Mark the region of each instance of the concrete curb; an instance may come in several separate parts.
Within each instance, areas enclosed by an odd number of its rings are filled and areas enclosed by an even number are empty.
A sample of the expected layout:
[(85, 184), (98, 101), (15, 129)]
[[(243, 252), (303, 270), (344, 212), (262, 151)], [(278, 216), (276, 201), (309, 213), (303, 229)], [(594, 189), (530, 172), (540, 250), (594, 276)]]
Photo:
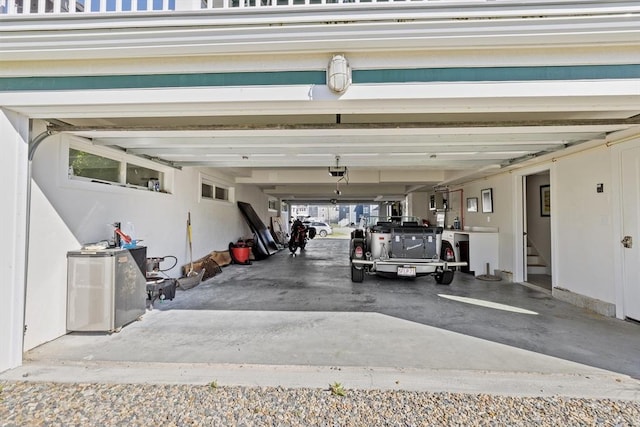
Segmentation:
[(73, 383), (81, 381), (85, 383), (180, 384), (204, 385), (215, 381), (222, 386), (309, 388), (325, 389), (334, 382), (340, 382), (346, 389), (383, 390), (397, 390), (423, 392), (442, 392), (539, 397), (561, 396), (575, 398), (608, 399), (640, 401), (640, 381), (627, 376), (605, 371), (586, 374), (531, 373), (453, 370), (388, 368), (384, 367), (346, 367), (283, 365), (222, 364), (202, 363), (160, 363), (84, 361), (47, 361), (27, 364), (20, 367), (0, 374), (0, 380), (44, 382), (64, 382)]

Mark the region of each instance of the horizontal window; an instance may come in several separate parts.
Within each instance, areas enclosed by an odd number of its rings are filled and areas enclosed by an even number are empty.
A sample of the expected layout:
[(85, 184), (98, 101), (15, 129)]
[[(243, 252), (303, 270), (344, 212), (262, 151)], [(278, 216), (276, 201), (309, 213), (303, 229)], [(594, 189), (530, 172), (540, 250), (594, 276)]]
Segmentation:
[(128, 162), (126, 172), (126, 184), (131, 185), (145, 187), (153, 191), (160, 191), (160, 185), (163, 176), (162, 172), (141, 166)]
[(82, 177), (117, 183), (119, 180), (121, 163), (115, 160), (90, 153), (70, 148), (69, 151), (69, 175)]
[(207, 199), (213, 199), (214, 197), (214, 191), (215, 187), (213, 185), (209, 184), (203, 182), (201, 185), (201, 197)]
[(127, 187), (165, 192), (165, 173), (159, 169), (154, 169), (151, 165), (145, 166), (129, 161), (126, 157), (114, 152), (112, 157), (106, 149), (97, 150), (93, 147), (84, 148), (78, 142), (69, 145), (68, 154), (68, 175), (69, 179), (93, 182), (104, 184), (112, 184)]
[(233, 202), (233, 187), (228, 186), (217, 182), (214, 178), (208, 177), (201, 175), (200, 180), (200, 193), (201, 199), (214, 200), (220, 201)]
[(215, 186), (215, 199), (218, 200), (228, 201), (229, 199), (228, 189)]

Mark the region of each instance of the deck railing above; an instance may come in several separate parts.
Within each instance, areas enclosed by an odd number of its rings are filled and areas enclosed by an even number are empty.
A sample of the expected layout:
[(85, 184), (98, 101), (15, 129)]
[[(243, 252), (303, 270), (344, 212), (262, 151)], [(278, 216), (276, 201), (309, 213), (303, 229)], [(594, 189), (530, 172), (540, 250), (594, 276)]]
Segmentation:
[(353, 12), (360, 6), (376, 9), (388, 7), (395, 10), (406, 9), (421, 10), (439, 8), (457, 12), (474, 10), (486, 19), (490, 11), (499, 9), (511, 17), (518, 17), (618, 15), (622, 14), (637, 17), (640, 12), (640, 3), (636, 0), (558, 0), (554, 1), (544, 0), (356, 0), (0, 0), (0, 17), (55, 17), (75, 15), (101, 15), (123, 13), (130, 14), (134, 13), (227, 10), (267, 10), (277, 8), (320, 10), (326, 5), (333, 8), (343, 6)]
[(276, 7), (311, 6), (330, 4), (334, 5), (360, 3), (366, 4), (381, 3), (385, 4), (396, 3), (411, 3), (411, 4), (431, 2), (435, 0), (74, 0), (0, 0), (0, 15), (38, 15), (75, 14), (131, 12), (200, 10), (215, 9), (270, 8)]

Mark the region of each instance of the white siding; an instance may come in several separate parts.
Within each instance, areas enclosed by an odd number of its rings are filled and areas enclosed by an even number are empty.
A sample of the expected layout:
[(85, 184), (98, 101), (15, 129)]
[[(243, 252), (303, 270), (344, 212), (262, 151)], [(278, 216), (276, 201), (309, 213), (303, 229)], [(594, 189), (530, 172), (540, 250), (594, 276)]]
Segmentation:
[(24, 298), (25, 248), (27, 184), (27, 149), (28, 119), (0, 109), (0, 129), (2, 152), (0, 159), (0, 171), (2, 208), (0, 217), (3, 225), (3, 243), (0, 247), (0, 296), (0, 364), (0, 372), (20, 365), (22, 358), (22, 333)]

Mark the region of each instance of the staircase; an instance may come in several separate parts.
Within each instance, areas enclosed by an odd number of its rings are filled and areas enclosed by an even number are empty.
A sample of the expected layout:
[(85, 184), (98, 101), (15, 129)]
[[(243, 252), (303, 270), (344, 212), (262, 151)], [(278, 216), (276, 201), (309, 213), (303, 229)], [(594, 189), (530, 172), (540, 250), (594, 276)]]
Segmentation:
[(535, 247), (531, 245), (532, 244), (527, 240), (527, 274), (549, 274), (547, 266), (544, 260), (539, 256), (538, 252)]

